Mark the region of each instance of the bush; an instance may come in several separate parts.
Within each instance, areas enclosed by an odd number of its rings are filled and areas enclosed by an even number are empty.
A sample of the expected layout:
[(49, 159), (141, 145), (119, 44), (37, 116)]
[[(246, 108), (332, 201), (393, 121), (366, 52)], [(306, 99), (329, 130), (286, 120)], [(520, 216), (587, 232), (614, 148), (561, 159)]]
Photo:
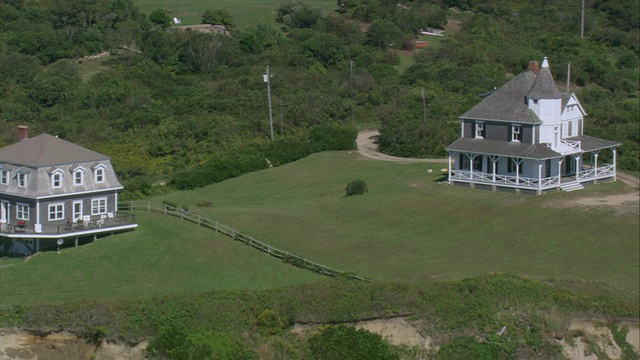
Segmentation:
[(372, 333), (363, 329), (357, 329), (342, 325), (324, 328), (320, 333), (314, 335), (309, 339), (308, 344), (312, 359), (341, 359), (345, 360), (354, 359), (384, 360), (391, 359), (399, 359), (398, 355), (392, 348), (380, 335)]
[(360, 180), (355, 180), (348, 184), (345, 190), (347, 196), (360, 195), (364, 194), (369, 191), (368, 190), (368, 186), (364, 181)]
[(175, 202), (168, 200), (163, 200), (162, 203), (163, 205), (175, 208), (179, 207), (177, 206), (179, 205)]
[(256, 325), (260, 330), (263, 335), (274, 335), (285, 329), (288, 325), (286, 320), (278, 316), (273, 310), (267, 309), (258, 316), (256, 320)]
[(248, 359), (256, 359), (255, 354), (238, 340), (228, 335), (214, 332), (208, 332), (188, 329), (183, 326), (165, 326), (153, 337), (149, 344), (148, 351), (150, 355), (165, 355), (174, 360), (209, 359), (231, 360)]

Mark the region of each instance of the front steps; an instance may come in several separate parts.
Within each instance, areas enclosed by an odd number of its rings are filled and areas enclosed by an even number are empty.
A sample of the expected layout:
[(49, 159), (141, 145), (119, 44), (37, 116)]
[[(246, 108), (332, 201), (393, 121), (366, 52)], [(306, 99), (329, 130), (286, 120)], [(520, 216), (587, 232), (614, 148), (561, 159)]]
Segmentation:
[(560, 186), (560, 188), (562, 191), (569, 192), (584, 189), (584, 186), (577, 182), (572, 182), (570, 183), (561, 184)]

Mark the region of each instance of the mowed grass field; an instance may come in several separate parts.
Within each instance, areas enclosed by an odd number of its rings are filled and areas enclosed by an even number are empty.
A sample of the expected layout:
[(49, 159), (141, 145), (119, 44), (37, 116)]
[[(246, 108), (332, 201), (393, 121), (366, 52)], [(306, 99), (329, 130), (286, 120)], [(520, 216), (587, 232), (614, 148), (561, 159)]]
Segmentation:
[[(444, 164), (402, 164), (367, 159), (354, 152), (322, 152), (290, 164), (249, 174), (196, 190), (171, 193), (149, 201), (170, 200), (281, 249), (331, 267), (382, 281), (454, 280), (489, 273), (509, 273), (568, 284), (577, 280), (580, 286), (590, 289), (590, 283), (617, 291), (624, 296), (638, 296), (640, 264), (638, 209), (631, 207), (604, 208), (558, 206), (579, 197), (621, 193), (629, 189), (622, 183), (600, 184), (575, 193), (558, 192), (537, 196), (475, 190), (442, 184), (440, 170)], [(166, 215), (136, 211), (140, 225), (135, 231), (108, 237), (80, 247), (38, 254), (27, 261), (0, 259), (0, 305), (66, 301), (77, 299), (142, 298), (167, 294), (187, 294), (215, 290), (254, 289), (281, 287), (317, 281), (322, 277), (293, 267), (205, 228)], [(361, 178), (368, 184), (370, 191), (363, 196), (344, 197), (346, 183)], [(202, 201), (210, 201), (213, 207), (196, 207)]]
[[(154, 10), (160, 8), (167, 8), (171, 13), (172, 17), (176, 17), (180, 19), (183, 25), (189, 25), (200, 24), (202, 19), (202, 15), (206, 10), (225, 9), (231, 13), (237, 28), (242, 29), (254, 27), (259, 24), (270, 25), (276, 26), (275, 18), (277, 9), (284, 0), (222, 0), (213, 2), (202, 0), (176, 0), (172, 1), (164, 0), (133, 0), (134, 4), (144, 13), (148, 15)], [(318, 7), (328, 12), (333, 11), (337, 8), (337, 2), (334, 0), (305, 0), (305, 4)]]
[[(426, 279), (457, 279), (488, 273), (511, 273), (541, 279), (592, 281), (637, 296), (639, 288), (640, 254), (638, 208), (559, 207), (573, 198), (629, 191), (623, 183), (602, 184), (571, 193), (556, 192), (538, 196), (475, 190), (439, 183), (444, 177), (438, 172), (445, 164), (402, 164), (366, 159), (355, 152), (328, 152), (314, 155), (294, 163), (246, 175), (197, 190), (173, 193), (151, 201), (171, 200), (276, 247), (335, 268), (379, 280), (419, 281)], [(346, 183), (361, 178), (369, 185), (369, 192), (363, 196), (343, 197)], [(197, 202), (212, 201), (212, 208), (196, 208)]]
[(226, 237), (175, 218), (155, 213), (137, 212), (139, 227), (134, 231), (107, 237), (76, 248), (65, 248), (58, 254), (50, 251), (38, 254), (27, 261), (0, 259), (0, 305), (57, 302), (85, 299), (132, 299), (173, 294), (197, 293), (212, 290), (256, 289), (271, 287), (295, 285), (322, 279), (322, 277), (296, 268), (256, 251), (241, 243), (232, 241)]

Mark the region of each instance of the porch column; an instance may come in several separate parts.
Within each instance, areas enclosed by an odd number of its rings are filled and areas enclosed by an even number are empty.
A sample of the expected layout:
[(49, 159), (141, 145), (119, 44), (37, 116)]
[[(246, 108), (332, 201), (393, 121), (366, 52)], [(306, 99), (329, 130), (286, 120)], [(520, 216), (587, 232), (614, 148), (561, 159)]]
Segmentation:
[(115, 213), (116, 215), (118, 208), (118, 195), (117, 191), (114, 191), (115, 199), (114, 215)]
[(448, 153), (448, 176), (447, 183), (450, 184), (451, 184), (452, 166), (452, 153), (450, 150)]
[(575, 154), (574, 157), (575, 163), (576, 181), (579, 181), (581, 166), (579, 166), (580, 164), (580, 160), (581, 156), (577, 154)]
[(538, 161), (537, 159), (539, 171), (538, 172), (538, 195), (542, 194), (541, 193), (542, 183), (542, 164), (539, 159)]
[(560, 158), (558, 161), (558, 183), (560, 186), (561, 182), (562, 170), (562, 166), (563, 158)]
[(514, 161), (516, 165), (516, 184), (519, 185), (520, 165), (523, 161), (523, 159), (514, 158), (513, 162)]
[(616, 147), (612, 148), (613, 156), (613, 180), (616, 181), (617, 181), (617, 175), (616, 177), (617, 172), (616, 167)]
[(598, 162), (599, 150), (595, 150), (593, 154), (594, 158), (594, 172), (596, 179), (598, 175)]
[(41, 216), (40, 211), (40, 201), (38, 200), (36, 200), (36, 225), (37, 225), (41, 224), (40, 217)]
[(499, 158), (498, 156), (489, 156), (489, 157), (492, 162), (492, 181), (495, 182), (496, 180), (496, 165)]
[(466, 154), (469, 159), (470, 175), (470, 179), (473, 179), (473, 174), (474, 160), (477, 155), (478, 154)]

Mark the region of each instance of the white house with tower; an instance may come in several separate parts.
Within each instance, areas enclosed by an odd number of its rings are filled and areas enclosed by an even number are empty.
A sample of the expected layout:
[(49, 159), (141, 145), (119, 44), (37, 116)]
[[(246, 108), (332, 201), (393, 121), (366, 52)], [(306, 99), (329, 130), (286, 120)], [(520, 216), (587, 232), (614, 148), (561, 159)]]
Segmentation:
[(460, 137), (447, 147), (449, 158), (448, 183), (461, 184), (495, 190), (502, 189), (511, 189), (539, 194), (547, 190), (560, 189), (567, 191), (582, 189), (584, 184), (601, 181), (616, 180), (616, 149), (620, 143), (584, 135), (584, 119), (587, 114), (575, 95), (569, 92), (559, 92), (550, 70), (548, 60), (544, 58), (541, 67), (537, 61), (530, 62), (528, 70), (518, 75), (493, 92), (461, 116)]

